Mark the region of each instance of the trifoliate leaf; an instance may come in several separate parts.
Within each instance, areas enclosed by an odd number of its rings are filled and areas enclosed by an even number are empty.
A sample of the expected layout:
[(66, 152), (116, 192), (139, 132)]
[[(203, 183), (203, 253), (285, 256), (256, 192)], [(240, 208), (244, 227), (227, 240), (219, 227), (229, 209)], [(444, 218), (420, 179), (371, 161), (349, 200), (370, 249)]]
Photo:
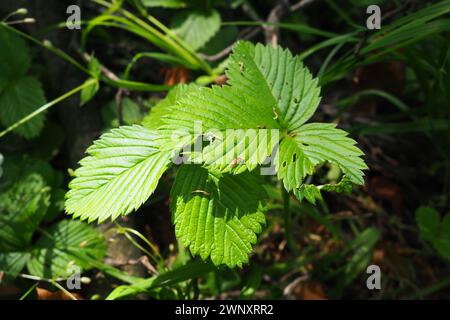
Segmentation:
[(188, 247), (193, 255), (199, 255), (203, 259), (210, 257), (215, 265), (225, 264), (230, 267), (239, 266), (248, 262), (248, 256), (252, 249), (252, 244), (256, 243), (258, 235), (262, 230), (265, 219), (261, 202), (266, 193), (254, 175), (247, 172), (243, 174), (232, 176), (228, 174), (221, 175), (210, 172), (198, 165), (184, 165), (179, 168), (171, 193), (173, 221), (177, 238), (182, 242), (184, 246)]

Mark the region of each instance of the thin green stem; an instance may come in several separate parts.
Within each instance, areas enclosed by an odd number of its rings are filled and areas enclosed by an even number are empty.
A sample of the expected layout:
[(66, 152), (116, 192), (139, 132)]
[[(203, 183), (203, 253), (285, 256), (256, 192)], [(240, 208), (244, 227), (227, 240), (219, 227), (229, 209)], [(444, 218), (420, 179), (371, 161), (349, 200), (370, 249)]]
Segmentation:
[(95, 78), (96, 76), (90, 72), (87, 68), (63, 51), (53, 46), (49, 43), (45, 41), (41, 41), (15, 28), (11, 27), (5, 23), (1, 21), (0, 25), (10, 31), (15, 33), (40, 46), (50, 51), (71, 64), (83, 72), (90, 76)]
[(42, 106), (15, 123), (0, 133), (0, 138), (4, 136), (18, 127), (23, 124), (30, 120), (39, 114), (45, 111), (51, 107), (66, 99), (76, 93), (91, 85), (98, 80), (94, 79), (90, 79), (81, 85), (64, 94), (52, 101)]
[(20, 300), (24, 300), (38, 285), (38, 283), (36, 283), (32, 285), (19, 299)]
[(284, 223), (285, 237), (290, 250), (293, 255), (296, 256), (298, 255), (298, 251), (293, 237), (292, 235), (291, 222), (290, 198), (289, 194), (284, 187), (282, 183), (281, 185), (281, 189), (284, 207), (284, 214), (283, 212), (284, 219)]
[[(51, 284), (57, 288), (62, 291), (73, 300), (78, 300), (76, 297), (61, 285), (56, 281), (63, 281), (60, 279), (49, 279), (31, 275), (25, 274), (20, 274), (19, 276), (22, 278), (35, 281), (41, 281), (46, 282)], [(23, 297), (27, 295), (28, 295), (28, 291)]]

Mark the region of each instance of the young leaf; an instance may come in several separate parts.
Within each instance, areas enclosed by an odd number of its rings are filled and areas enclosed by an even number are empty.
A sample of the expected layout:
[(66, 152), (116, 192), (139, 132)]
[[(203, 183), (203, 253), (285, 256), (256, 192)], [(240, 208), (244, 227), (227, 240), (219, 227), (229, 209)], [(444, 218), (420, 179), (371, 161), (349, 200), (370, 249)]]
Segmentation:
[(230, 267), (240, 266), (248, 261), (248, 256), (252, 249), (252, 244), (256, 244), (257, 236), (262, 230), (265, 219), (261, 201), (265, 196), (265, 192), (260, 183), (253, 175), (247, 172), (243, 174), (234, 176), (210, 172), (198, 165), (184, 165), (179, 168), (171, 193), (173, 221), (177, 238), (182, 242), (184, 246), (188, 247), (193, 255), (199, 255), (203, 259), (210, 257), (215, 265), (225, 264)]
[(95, 96), (98, 91), (100, 87), (98, 80), (91, 78), (87, 80), (86, 79), (85, 84), (89, 83), (90, 84), (83, 88), (80, 94), (80, 107), (83, 106), (88, 102)]
[(160, 147), (161, 140), (158, 132), (135, 125), (121, 127), (103, 135), (87, 150), (89, 156), (80, 161), (81, 167), (75, 171), (75, 177), (69, 185), (70, 189), (66, 197), (66, 212), (74, 216), (91, 221), (97, 220), (101, 222), (109, 218), (114, 219), (121, 215), (125, 215), (136, 209), (145, 202), (154, 191), (160, 178), (170, 164), (171, 152), (161, 152)]
[(99, 79), (101, 72), (101, 65), (99, 61), (94, 57), (91, 57), (91, 60), (89, 62), (88, 69), (90, 72), (95, 78), (91, 78), (87, 80), (86, 80), (85, 84), (90, 83), (90, 84), (82, 89), (80, 96), (80, 106), (84, 105), (88, 102), (95, 96), (99, 89), (100, 88)]

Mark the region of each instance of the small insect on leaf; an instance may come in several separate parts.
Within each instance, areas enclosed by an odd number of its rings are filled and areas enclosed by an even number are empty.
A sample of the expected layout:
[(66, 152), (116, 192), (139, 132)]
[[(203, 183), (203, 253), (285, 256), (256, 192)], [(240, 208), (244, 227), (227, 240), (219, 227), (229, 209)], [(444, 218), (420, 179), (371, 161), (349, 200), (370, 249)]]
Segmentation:
[(275, 116), (272, 118), (275, 120), (277, 120), (279, 116), (279, 114), (277, 112), (275, 107), (272, 109)]
[(244, 70), (244, 63), (243, 62), (239, 62), (240, 72), (242, 74)]
[(194, 190), (190, 193), (195, 194), (202, 194), (206, 196), (208, 196), (211, 194), (203, 190)]
[(231, 167), (233, 168), (237, 166), (238, 164), (243, 162), (244, 160), (242, 158), (238, 157), (234, 159), (233, 160), (230, 164)]

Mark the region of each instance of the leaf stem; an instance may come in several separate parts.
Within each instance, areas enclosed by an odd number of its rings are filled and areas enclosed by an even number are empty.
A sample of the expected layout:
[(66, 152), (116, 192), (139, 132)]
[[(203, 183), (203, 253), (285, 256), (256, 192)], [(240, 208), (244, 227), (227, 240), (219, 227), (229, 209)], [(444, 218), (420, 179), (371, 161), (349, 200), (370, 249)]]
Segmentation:
[(290, 201), (290, 197), (283, 184), (281, 184), (281, 191), (283, 200), (284, 210), (283, 217), (284, 215), (284, 223), (285, 237), (290, 250), (293, 255), (296, 256), (298, 255), (298, 251), (293, 236), (292, 238), (291, 221)]

